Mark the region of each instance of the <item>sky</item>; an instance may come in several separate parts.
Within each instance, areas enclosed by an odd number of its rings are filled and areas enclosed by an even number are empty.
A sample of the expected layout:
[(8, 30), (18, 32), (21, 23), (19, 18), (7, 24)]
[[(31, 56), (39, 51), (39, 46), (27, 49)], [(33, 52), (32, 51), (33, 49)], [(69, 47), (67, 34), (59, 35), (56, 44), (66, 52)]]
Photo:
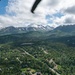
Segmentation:
[(5, 14), (6, 13), (5, 8), (8, 4), (8, 0), (1, 0), (3, 1), (0, 0), (0, 14)]
[(3, 27), (11, 26), (20, 27), (24, 27), (30, 24), (34, 24), (36, 26), (37, 24), (46, 25), (50, 25), (52, 27), (56, 27), (60, 25), (75, 24), (75, 0), (42, 0), (41, 3), (40, 3), (35, 11), (35, 14), (32, 14), (30, 11), (33, 4), (35, 0), (1, 0), (0, 3), (0, 28)]

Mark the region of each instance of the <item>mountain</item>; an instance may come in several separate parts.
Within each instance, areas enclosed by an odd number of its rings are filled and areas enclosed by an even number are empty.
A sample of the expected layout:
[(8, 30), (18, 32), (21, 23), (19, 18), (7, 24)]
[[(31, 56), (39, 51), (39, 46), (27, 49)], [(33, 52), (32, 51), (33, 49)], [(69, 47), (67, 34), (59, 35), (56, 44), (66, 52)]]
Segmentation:
[[(41, 71), (42, 75), (75, 75), (75, 36), (63, 37), (51, 38), (51, 37), (44, 39), (43, 38), (45, 37), (41, 37), (41, 41), (39, 37), (37, 38), (34, 37), (34, 34), (31, 33), (35, 33), (35, 36), (37, 36), (36, 31), (34, 32), (31, 32), (19, 34), (8, 35), (0, 36), (0, 55), (1, 53), (0, 60), (1, 60), (0, 63), (0, 75), (38, 75), (36, 74), (37, 72), (40, 73)], [(30, 36), (30, 34), (32, 35), (33, 36)], [(39, 32), (38, 34), (40, 34)]]
[[(75, 36), (67, 36), (69, 35), (75, 31), (74, 28), (74, 24), (72, 28), (72, 26), (60, 26), (56, 28), (53, 30), (52, 30), (45, 32), (41, 31), (43, 30), (39, 31), (40, 30), (36, 31), (38, 29), (42, 27), (42, 30), (44, 27), (40, 25), (39, 26), (31, 25), (30, 26), (24, 27), (14, 27), (12, 26), (1, 29), (0, 31), (1, 31), (6, 35), (2, 36), (0, 36), (0, 55), (1, 53), (0, 60), (1, 60), (0, 63), (0, 75), (36, 75), (38, 73), (42, 73), (42, 75), (75, 75)], [(12, 35), (7, 35), (5, 34), (8, 34), (8, 33)], [(21, 32), (24, 31), (24, 33)], [(36, 27), (36, 30), (35, 29)], [(18, 33), (20, 34), (17, 34)], [(63, 37), (60, 37), (61, 36)]]
[(64, 26), (66, 25), (60, 26), (54, 29), (54, 31), (60, 31), (69, 33), (70, 32), (75, 32), (75, 24), (73, 25), (68, 25)]
[(31, 37), (35, 36), (36, 37), (45, 35), (43, 36), (57, 37), (61, 36), (59, 37), (64, 36), (70, 36), (75, 35), (75, 24), (73, 25), (67, 25), (59, 26), (55, 28), (51, 27), (48, 25), (38, 25), (34, 24), (30, 24), (25, 27), (15, 27), (11, 26), (0, 29), (0, 35), (5, 35), (12, 34), (25, 33), (26, 33), (27, 36), (33, 36)]
[(75, 35), (75, 24), (73, 25), (67, 25), (59, 26), (54, 29), (53, 30), (48, 32), (48, 36), (49, 35), (54, 37), (55, 35), (55, 37), (58, 36), (70, 36)]
[(15, 27), (11, 26), (9, 27), (8, 27), (0, 29), (0, 34), (6, 35), (4, 34), (10, 34), (11, 32), (11, 34), (15, 33), (19, 32), (18, 31)]
[(38, 31), (42, 32), (49, 31), (53, 30), (54, 28), (47, 25), (48, 26), (40, 25), (29, 24), (28, 26), (24, 27), (15, 27), (11, 26), (0, 29), (0, 35), (15, 34), (20, 33), (25, 33), (33, 31)]

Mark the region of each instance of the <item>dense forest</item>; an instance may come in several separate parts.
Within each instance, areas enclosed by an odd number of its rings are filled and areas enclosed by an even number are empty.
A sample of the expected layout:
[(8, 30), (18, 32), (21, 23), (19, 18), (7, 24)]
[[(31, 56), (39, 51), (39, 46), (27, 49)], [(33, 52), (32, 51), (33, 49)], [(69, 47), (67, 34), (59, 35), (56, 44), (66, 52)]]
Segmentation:
[[(0, 75), (38, 75), (36, 74), (40, 72), (42, 75), (75, 75), (75, 36), (68, 36), (58, 37), (54, 37), (54, 38), (49, 36), (43, 37), (40, 36), (35, 34), (35, 36), (31, 36), (27, 34), (12, 34), (14, 35), (10, 35), (0, 36)], [(30, 34), (32, 35), (31, 32)]]

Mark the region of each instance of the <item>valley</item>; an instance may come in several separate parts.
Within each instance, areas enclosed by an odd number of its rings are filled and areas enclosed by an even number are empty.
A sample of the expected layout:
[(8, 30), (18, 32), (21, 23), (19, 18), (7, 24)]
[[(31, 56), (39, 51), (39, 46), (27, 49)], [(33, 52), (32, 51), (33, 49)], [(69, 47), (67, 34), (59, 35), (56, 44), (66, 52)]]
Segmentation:
[[(50, 32), (52, 32), (54, 34), (54, 31), (42, 32), (35, 31), (31, 31), (26, 33), (21, 33), (6, 35), (1, 35), (0, 38), (0, 75), (37, 75), (39, 73), (41, 75), (75, 75), (75, 35), (68, 35), (68, 34), (63, 36), (62, 36), (58, 33), (60, 35), (57, 35), (57, 33), (54, 35), (52, 36)], [(61, 34), (63, 35), (63, 33)]]

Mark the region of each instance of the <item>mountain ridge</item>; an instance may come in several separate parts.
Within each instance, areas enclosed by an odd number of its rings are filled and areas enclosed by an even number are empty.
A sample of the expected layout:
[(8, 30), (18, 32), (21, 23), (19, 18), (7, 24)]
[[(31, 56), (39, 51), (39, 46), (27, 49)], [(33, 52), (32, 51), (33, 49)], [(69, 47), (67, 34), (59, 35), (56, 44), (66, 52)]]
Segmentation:
[(73, 25), (67, 25), (59, 26), (55, 28), (48, 26), (48, 25), (46, 26), (42, 25), (44, 26), (40, 25), (35, 26), (33, 23), (33, 25), (29, 25), (25, 27), (17, 27), (11, 26), (0, 29), (0, 36), (5, 35), (16, 34), (25, 33), (29, 35), (31, 35), (38, 36), (36, 34), (40, 35), (41, 37), (42, 35), (42, 34), (46, 36), (52, 36), (50, 37), (61, 36), (67, 36), (71, 35), (69, 36), (75, 35), (75, 24)]
[(17, 27), (11, 26), (0, 29), (0, 35), (4, 35), (13, 34), (21, 33), (25, 33), (33, 31), (38, 31), (42, 32), (46, 31), (50, 31), (54, 29), (53, 27), (47, 26), (37, 25), (37, 27), (30, 25), (26, 26), (28, 27)]

